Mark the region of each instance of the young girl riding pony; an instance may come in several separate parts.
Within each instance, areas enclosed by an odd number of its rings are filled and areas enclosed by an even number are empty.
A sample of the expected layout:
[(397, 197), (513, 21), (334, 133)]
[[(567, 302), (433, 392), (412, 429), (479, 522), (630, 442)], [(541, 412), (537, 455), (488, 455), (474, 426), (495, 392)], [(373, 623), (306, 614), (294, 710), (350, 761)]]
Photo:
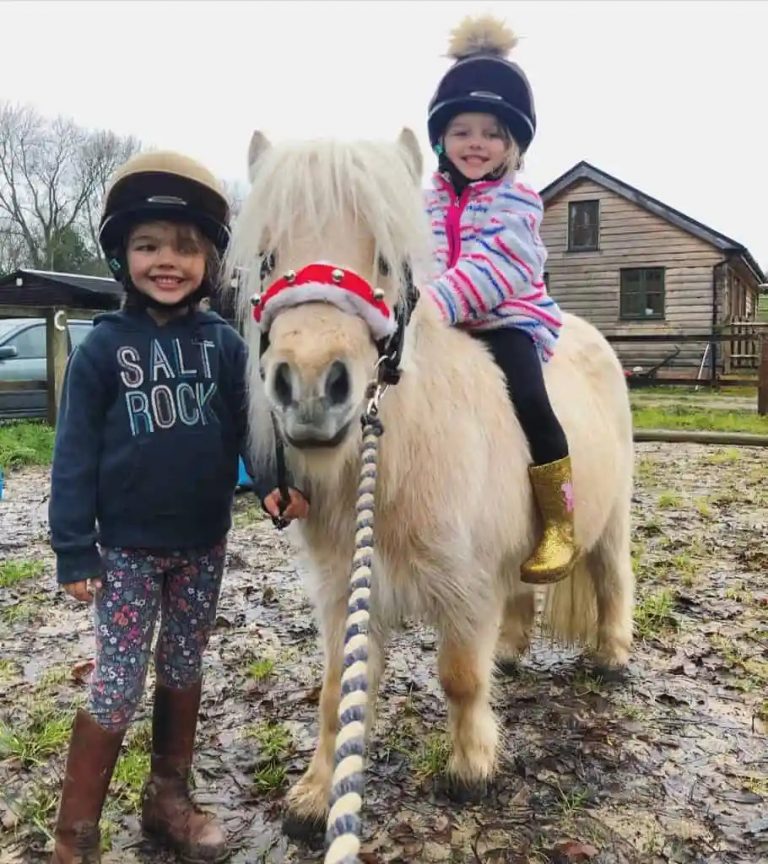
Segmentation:
[(492, 18), (465, 21), (454, 33), (449, 53), (456, 61), (441, 80), (429, 105), (428, 128), (431, 145), (439, 161), (426, 204), (433, 231), (436, 276), (423, 290), (437, 306), (446, 323), (459, 327), (486, 345), (506, 377), (507, 389), (530, 446), (533, 463), (529, 470), (544, 529), (536, 549), (522, 567), (523, 582), (551, 584), (570, 574), (577, 555), (574, 539), (570, 457), (566, 438), (549, 402), (542, 368), (556, 349), (562, 318), (558, 305), (548, 294), (542, 275), (547, 254), (539, 234), (544, 207), (538, 194), (515, 178), (537, 129), (532, 90), (522, 70), (505, 57), (517, 42), (513, 34)]

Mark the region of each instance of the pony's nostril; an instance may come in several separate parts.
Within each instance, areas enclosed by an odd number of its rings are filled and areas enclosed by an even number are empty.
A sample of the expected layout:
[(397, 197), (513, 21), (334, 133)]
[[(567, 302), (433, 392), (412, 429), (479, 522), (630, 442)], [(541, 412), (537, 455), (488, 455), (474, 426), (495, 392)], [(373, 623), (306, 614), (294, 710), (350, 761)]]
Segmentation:
[(327, 375), (325, 385), (326, 395), (330, 402), (337, 405), (347, 403), (350, 392), (350, 383), (349, 374), (346, 365), (340, 361), (335, 361), (332, 365)]
[(273, 382), (273, 389), (275, 397), (279, 403), (286, 407), (291, 404), (293, 398), (291, 374), (290, 369), (287, 363), (282, 362), (277, 365), (274, 373)]

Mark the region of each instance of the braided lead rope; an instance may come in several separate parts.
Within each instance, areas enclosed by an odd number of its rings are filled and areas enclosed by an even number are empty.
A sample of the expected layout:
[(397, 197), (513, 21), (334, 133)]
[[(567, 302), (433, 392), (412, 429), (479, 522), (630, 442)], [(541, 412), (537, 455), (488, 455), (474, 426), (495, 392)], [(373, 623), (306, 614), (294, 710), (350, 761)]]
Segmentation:
[(376, 403), (363, 418), (363, 436), (361, 450), (361, 467), (356, 508), (356, 533), (348, 602), (340, 703), (338, 712), (340, 727), (336, 739), (335, 764), (326, 829), (327, 852), (324, 860), (325, 864), (359, 864), (361, 822), (360, 817), (364, 780), (365, 723), (368, 698), (368, 642), (370, 585), (373, 547), (374, 497), (377, 475), (377, 448), (383, 427), (376, 414)]

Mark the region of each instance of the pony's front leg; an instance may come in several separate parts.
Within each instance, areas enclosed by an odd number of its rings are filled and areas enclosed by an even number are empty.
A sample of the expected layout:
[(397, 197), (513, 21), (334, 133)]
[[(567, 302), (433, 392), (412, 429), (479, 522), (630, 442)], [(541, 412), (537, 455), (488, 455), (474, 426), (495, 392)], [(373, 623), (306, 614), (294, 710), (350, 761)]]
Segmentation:
[[(283, 832), (296, 839), (306, 839), (324, 830), (329, 804), (331, 781), (334, 768), (335, 742), (338, 726), (338, 713), (341, 691), (344, 639), (347, 612), (346, 597), (339, 602), (326, 606), (321, 613), (321, 630), (323, 637), (325, 660), (323, 680), (319, 702), (319, 733), (318, 742), (309, 766), (302, 777), (287, 793), (288, 811), (283, 823)], [(375, 701), (379, 682), (384, 663), (383, 641), (375, 629), (370, 628), (368, 645), (368, 683), (369, 701), (366, 719), (366, 735), (370, 732), (374, 717)]]
[(448, 713), (452, 745), (452, 753), (447, 767), (451, 794), (460, 801), (481, 796), (495, 773), (497, 763), (498, 729), (496, 719), (490, 703), (492, 671), (499, 624), (499, 615), (489, 611), (487, 615), (474, 617), (474, 627), (470, 623), (473, 619), (467, 616), (467, 627), (460, 632), (452, 628), (442, 634), (438, 659), (438, 668), (440, 680), (449, 702)]

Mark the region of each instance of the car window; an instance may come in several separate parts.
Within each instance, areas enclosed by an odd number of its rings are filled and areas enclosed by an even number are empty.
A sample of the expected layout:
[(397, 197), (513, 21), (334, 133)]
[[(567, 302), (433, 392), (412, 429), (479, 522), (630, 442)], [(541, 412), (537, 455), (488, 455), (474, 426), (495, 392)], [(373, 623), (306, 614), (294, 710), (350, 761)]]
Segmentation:
[(46, 334), (45, 325), (36, 325), (26, 329), (16, 336), (9, 340), (6, 344), (15, 346), (17, 350), (17, 359), (25, 359), (44, 358), (46, 355)]
[(71, 344), (72, 350), (78, 347), (92, 329), (93, 325), (89, 322), (84, 324), (69, 324)]

